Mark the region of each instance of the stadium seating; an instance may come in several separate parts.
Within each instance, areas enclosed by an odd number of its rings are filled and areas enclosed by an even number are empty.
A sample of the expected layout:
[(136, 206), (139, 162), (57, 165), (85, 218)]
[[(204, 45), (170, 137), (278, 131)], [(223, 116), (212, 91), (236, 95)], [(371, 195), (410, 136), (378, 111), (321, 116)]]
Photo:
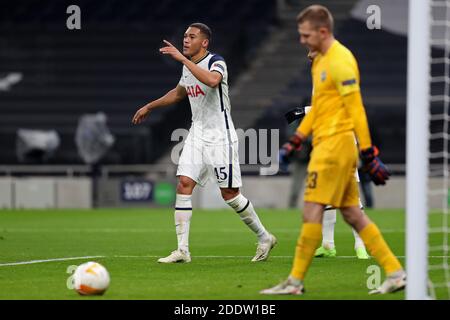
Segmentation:
[(61, 136), (61, 146), (51, 163), (81, 163), (74, 141), (74, 134), (80, 114), (102, 112), (108, 116), (108, 124), (116, 139), (114, 147), (103, 160), (103, 163), (151, 163), (170, 145), (170, 133), (176, 128), (190, 126), (190, 110), (187, 102), (160, 110), (155, 111), (145, 124), (138, 127), (131, 126), (131, 117), (138, 108), (150, 100), (160, 96), (177, 84), (181, 71), (181, 65), (157, 53), (165, 38), (180, 47), (184, 30), (189, 23), (199, 21), (209, 24), (213, 30), (211, 50), (219, 52), (226, 58), (234, 80), (246, 63), (246, 59), (262, 39), (274, 16), (275, 0), (253, 0), (242, 2), (228, 0), (212, 5), (210, 1), (196, 0), (188, 3), (172, 0), (158, 2), (139, 0), (120, 1), (116, 0), (82, 0), (77, 2), (81, 9), (81, 30), (70, 30), (66, 29), (67, 7), (73, 3), (66, 1), (19, 0), (2, 3), (0, 14), (0, 79), (12, 72), (21, 72), (24, 78), (7, 91), (0, 91), (0, 142), (3, 146), (0, 163), (16, 163), (15, 136), (18, 128), (41, 129), (55, 129)]

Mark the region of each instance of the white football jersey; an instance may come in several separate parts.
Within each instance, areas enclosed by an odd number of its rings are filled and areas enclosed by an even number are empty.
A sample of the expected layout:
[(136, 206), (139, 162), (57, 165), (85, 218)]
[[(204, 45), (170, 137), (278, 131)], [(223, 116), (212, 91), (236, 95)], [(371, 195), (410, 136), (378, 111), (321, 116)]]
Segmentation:
[(226, 63), (221, 56), (208, 52), (206, 56), (196, 64), (202, 68), (211, 71), (218, 71), (222, 76), (222, 81), (217, 87), (212, 88), (199, 81), (190, 71), (186, 66), (183, 66), (182, 74), (179, 85), (185, 88), (189, 99), (192, 113), (192, 123), (186, 143), (191, 143), (202, 142), (208, 144), (228, 144), (238, 140), (230, 112), (231, 107), (228, 92), (228, 75)]

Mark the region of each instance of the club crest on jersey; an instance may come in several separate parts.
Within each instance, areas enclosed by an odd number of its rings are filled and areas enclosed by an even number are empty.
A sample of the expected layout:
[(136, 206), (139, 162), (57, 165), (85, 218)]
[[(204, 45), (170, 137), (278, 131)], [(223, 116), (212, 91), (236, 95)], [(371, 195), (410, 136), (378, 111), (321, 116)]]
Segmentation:
[(197, 96), (201, 95), (205, 96), (205, 94), (202, 90), (200, 86), (198, 84), (194, 86), (187, 86), (186, 91), (187, 91), (187, 95), (193, 97), (199, 97)]
[(321, 76), (321, 80), (323, 83), (326, 79), (326, 71), (322, 71)]

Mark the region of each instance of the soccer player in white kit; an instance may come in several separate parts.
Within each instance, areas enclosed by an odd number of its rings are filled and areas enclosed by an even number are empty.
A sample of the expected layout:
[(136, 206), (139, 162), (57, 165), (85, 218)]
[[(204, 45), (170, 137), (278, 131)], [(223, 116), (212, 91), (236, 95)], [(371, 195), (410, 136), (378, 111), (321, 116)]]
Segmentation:
[(231, 106), (228, 94), (228, 78), (227, 65), (221, 56), (209, 52), (208, 48), (211, 37), (211, 29), (203, 23), (194, 23), (189, 26), (184, 35), (183, 46), (183, 54), (169, 42), (164, 40), (166, 46), (160, 49), (160, 52), (183, 64), (183, 68), (181, 78), (177, 86), (162, 97), (149, 103), (137, 111), (132, 120), (133, 124), (138, 124), (147, 118), (152, 109), (170, 105), (188, 97), (191, 106), (192, 116), (192, 124), (185, 142), (179, 161), (177, 172), (178, 181), (175, 208), (175, 224), (178, 243), (178, 248), (168, 256), (157, 260), (161, 263), (190, 262), (191, 258), (188, 244), (190, 222), (192, 215), (192, 207), (191, 198), (194, 187), (198, 184), (203, 186), (211, 176), (215, 179), (220, 189), (222, 196), (226, 203), (238, 213), (242, 221), (256, 234), (258, 241), (256, 254), (251, 261), (263, 261), (267, 259), (271, 250), (275, 245), (277, 241), (275, 237), (265, 229), (254, 209), (252, 203), (241, 194), (239, 189), (242, 185), (238, 151), (238, 140), (230, 113)]

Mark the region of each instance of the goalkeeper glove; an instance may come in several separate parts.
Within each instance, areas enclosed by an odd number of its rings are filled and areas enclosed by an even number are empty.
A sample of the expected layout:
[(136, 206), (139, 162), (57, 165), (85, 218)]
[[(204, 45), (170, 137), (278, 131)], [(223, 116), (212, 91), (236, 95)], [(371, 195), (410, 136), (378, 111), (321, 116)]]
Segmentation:
[(290, 158), (294, 151), (300, 151), (301, 149), (302, 144), (302, 140), (299, 135), (295, 134), (294, 135), (290, 137), (289, 141), (285, 143), (282, 147), (279, 152), (279, 161), (280, 169), (285, 172), (288, 168), (288, 166), (290, 162)]
[(390, 173), (386, 165), (379, 159), (378, 154), (379, 156), (379, 150), (375, 145), (369, 148), (361, 151), (361, 157), (363, 164), (362, 170), (370, 175), (371, 178), (375, 185), (384, 185), (389, 178)]

